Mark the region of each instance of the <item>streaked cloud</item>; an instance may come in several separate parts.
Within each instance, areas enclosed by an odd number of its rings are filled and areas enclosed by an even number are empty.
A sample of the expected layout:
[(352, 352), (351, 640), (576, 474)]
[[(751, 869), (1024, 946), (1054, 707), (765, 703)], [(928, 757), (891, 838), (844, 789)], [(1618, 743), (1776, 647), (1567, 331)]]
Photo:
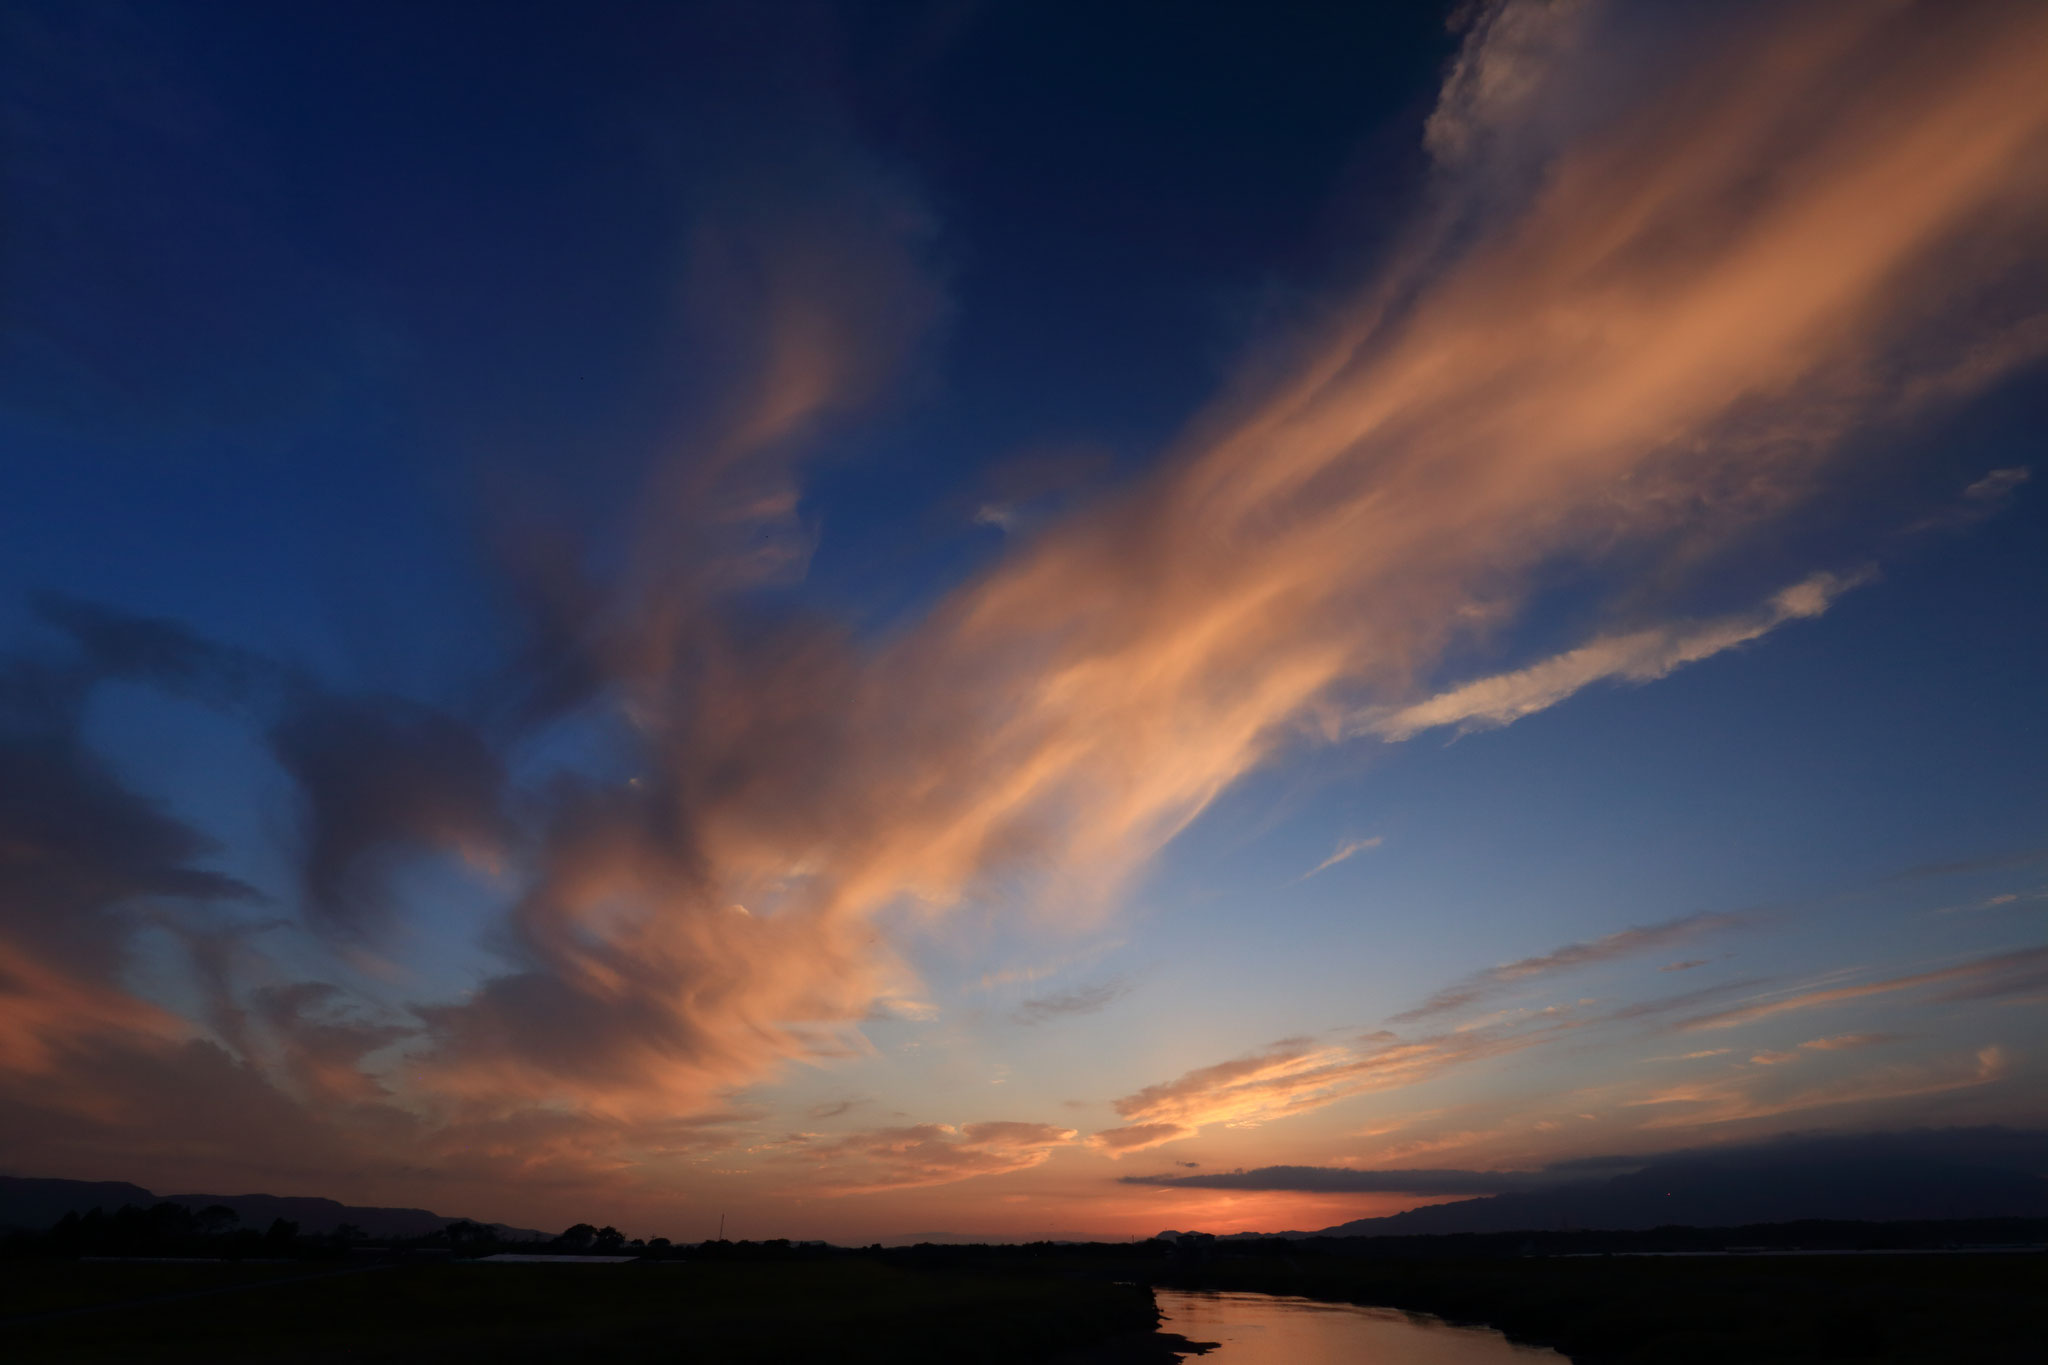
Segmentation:
[(1751, 922), (1745, 916), (1729, 913), (1699, 913), (1653, 925), (1627, 928), (1594, 940), (1565, 945), (1548, 953), (1493, 967), (1439, 990), (1421, 1005), (1392, 1017), (1392, 1022), (1407, 1022), (1466, 1008), (1530, 981), (1671, 946), (1705, 934), (1740, 927)]
[(2003, 1048), (1992, 1044), (1972, 1054), (1923, 1064), (1902, 1064), (1816, 1082), (1793, 1082), (1788, 1085), (1755, 1081), (1740, 1073), (1705, 1081), (1673, 1085), (1623, 1103), (1636, 1107), (1655, 1107), (1661, 1112), (1644, 1126), (1650, 1129), (1709, 1125), (1763, 1119), (1816, 1109), (1881, 1104), (1988, 1085), (2005, 1078), (2011, 1062)]
[(1113, 1107), (1131, 1125), (1096, 1134), (1090, 1142), (1115, 1156), (1192, 1136), (1208, 1125), (1250, 1127), (1315, 1110), (1352, 1096), (1414, 1084), (1458, 1065), (1530, 1046), (1550, 1035), (1540, 1030), (1516, 1032), (1472, 1031), (1409, 1041), (1381, 1031), (1347, 1043), (1318, 1043), (1305, 1039), (1283, 1040), (1258, 1053), (1193, 1070), (1115, 1101)]
[(1033, 1025), (1064, 1017), (1098, 1012), (1130, 991), (1130, 984), (1121, 978), (1112, 978), (1044, 996), (1027, 999), (1012, 1012), (1012, 1018), (1020, 1024)]
[(1689, 1031), (1736, 1027), (1781, 1014), (1829, 1006), (1880, 995), (1939, 987), (1930, 997), (1943, 1003), (2014, 996), (2048, 989), (2048, 948), (2031, 948), (1989, 955), (1959, 965), (1850, 985), (1805, 990), (1684, 1020), (1676, 1027)]
[(1304, 881), (1349, 859), (1359, 853), (1379, 847), (1384, 841), (1382, 836), (1371, 836), (1364, 838), (1352, 839), (1341, 841), (1331, 854), (1296, 880)]
[(1362, 713), (1355, 722), (1361, 731), (1401, 741), (1429, 729), (1452, 726), (1468, 731), (1501, 727), (1557, 704), (1589, 686), (1602, 681), (1648, 682), (1665, 677), (1675, 670), (1756, 640), (1788, 622), (1821, 616), (1841, 593), (1872, 580), (1876, 571), (1865, 569), (1842, 575), (1819, 572), (1780, 591), (1755, 611), (1704, 621), (1654, 627), (1601, 638), (1550, 659), (1507, 673), (1466, 683), (1421, 702), (1391, 710)]

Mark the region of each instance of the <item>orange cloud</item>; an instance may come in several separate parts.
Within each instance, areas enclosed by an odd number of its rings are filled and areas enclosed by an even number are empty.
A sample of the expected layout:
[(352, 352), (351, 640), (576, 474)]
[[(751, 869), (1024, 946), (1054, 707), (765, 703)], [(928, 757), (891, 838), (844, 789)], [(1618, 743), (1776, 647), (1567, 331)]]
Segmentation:
[[(1087, 915), (1233, 781), (1306, 730), (1340, 737), (1356, 718), (1415, 708), (1445, 650), (1506, 620), (1545, 564), (1684, 536), (1693, 551), (1812, 492), (1845, 437), (1916, 402), (1970, 392), (2032, 352), (1977, 347), (1967, 376), (1950, 366), (1958, 335), (1998, 335), (2014, 318), (1985, 291), (2036, 252), (2048, 199), (2036, 170), (2048, 109), (2040, 73), (2048, 16), (2025, 7), (1931, 10), (1840, 4), (1791, 8), (1690, 47), (1637, 104), (1557, 121), (1531, 113), (1584, 98), (1598, 63), (1631, 59), (1592, 18), (1552, 32), (1534, 8), (1504, 6), (1473, 36), (1430, 135), (1444, 159), (1440, 205), (1383, 277), (1202, 415), (1154, 473), (1115, 499), (1049, 528), (878, 651), (828, 628), (733, 626), (699, 578), (651, 577), (614, 608), (599, 661), (648, 751), (640, 786), (565, 801), (544, 873), (513, 921), (533, 967), (435, 1015), (441, 1084), (598, 1104), (687, 1102), (807, 1052), (860, 1046), (848, 1032), (897, 972), (872, 924), (890, 908), (942, 909), (1026, 868), (1049, 880), (1025, 893)], [(818, 326), (796, 289), (762, 316), (794, 330), (766, 352), (753, 416), (724, 430), (777, 468), (784, 437), (873, 386), (846, 358), (870, 295)], [(1610, 675), (1646, 677), (1821, 608), (1845, 582), (1817, 577), (1786, 591), (1760, 616), (1679, 633), (1607, 633), (1536, 691)], [(1132, 1125), (1229, 1121), (1308, 1101), (1316, 1082), (1281, 1073), (1182, 1110), (1136, 1103)], [(1303, 1057), (1272, 1063), (1354, 1087), (1393, 1062)], [(649, 545), (679, 542), (659, 511)]]
[(1406, 1042), (1387, 1032), (1369, 1035), (1356, 1044), (1316, 1044), (1304, 1039), (1285, 1040), (1259, 1053), (1192, 1070), (1174, 1080), (1150, 1086), (1114, 1102), (1116, 1112), (1133, 1123), (1094, 1135), (1090, 1143), (1116, 1157), (1195, 1135), (1202, 1127), (1217, 1124), (1244, 1128), (1318, 1109), (1351, 1096), (1414, 1084), (1458, 1064), (1534, 1045), (1567, 1025), (1555, 1024), (1515, 1034), (1475, 1030)]
[[(1042, 868), (1034, 899), (1099, 912), (1133, 871), (1247, 771), (1306, 734), (1343, 738), (1362, 716), (1506, 717), (1602, 676), (1647, 677), (1825, 606), (1842, 581), (1810, 578), (1757, 615), (1680, 632), (1621, 623), (1575, 653), (1462, 690), (1434, 676), (1447, 652), (1506, 623), (1548, 567), (1682, 540), (1693, 557), (1816, 490), (1845, 441), (1866, 425), (1977, 391), (2039, 354), (2038, 299), (2015, 274), (2047, 235), (2048, 11), (2029, 6), (1877, 6), (1845, 2), (1779, 7), (1691, 46), (1628, 102), (1586, 112), (1606, 63), (1629, 62), (1590, 7), (1496, 6), (1462, 53), (1427, 135), (1441, 163), (1435, 203), (1379, 280), (1255, 362), (1144, 480), (1041, 534), (877, 648), (828, 623), (746, 619), (731, 590), (800, 571), (809, 543), (796, 515), (794, 462), (822, 430), (886, 390), (943, 306), (921, 252), (930, 224), (884, 177), (845, 157), (822, 194), (705, 221), (689, 289), (704, 326), (734, 329), (728, 397), (645, 499), (645, 522), (618, 582), (535, 572), (539, 624), (521, 701), (527, 724), (597, 713), (625, 721), (638, 770), (627, 782), (565, 777), (529, 803), (542, 835), (506, 862), (524, 881), (497, 944), (514, 966), (464, 999), (419, 1008), (428, 1034), (378, 1121), (483, 1124), (561, 1106), (614, 1144), (658, 1118), (705, 1110), (791, 1059), (855, 1052), (875, 1000), (917, 998), (878, 924), (892, 912), (936, 911)], [(1214, 1123), (1262, 1123), (1528, 1042), (1483, 1030), (1441, 1038), (1282, 1045), (1126, 1096), (1103, 1150), (1135, 1150)], [(1038, 1124), (887, 1129), (837, 1154), (870, 1170), (848, 1188), (900, 1188), (1035, 1164), (1074, 1135)], [(364, 1100), (344, 1073), (381, 1034), (334, 1033), (282, 998), (272, 1020), (307, 1091)], [(1687, 1024), (1702, 1029), (1913, 984), (1991, 990), (2041, 968), (2017, 954), (2008, 974), (1935, 973), (1723, 1012)], [(493, 782), (484, 762), (419, 814), (440, 838), (473, 842), (502, 833), (471, 793)], [(34, 940), (36, 961), (94, 957), (93, 982), (113, 980), (100, 916)], [(217, 896), (225, 887), (193, 872), (116, 891)], [(48, 914), (24, 898), (0, 904), (10, 930)]]
[(930, 1123), (874, 1130), (804, 1147), (804, 1157), (822, 1166), (822, 1190), (832, 1194), (859, 1194), (948, 1184), (982, 1176), (1006, 1174), (1035, 1167), (1048, 1159), (1054, 1149), (1074, 1143), (1076, 1131), (1033, 1122), (993, 1121), (956, 1127)]

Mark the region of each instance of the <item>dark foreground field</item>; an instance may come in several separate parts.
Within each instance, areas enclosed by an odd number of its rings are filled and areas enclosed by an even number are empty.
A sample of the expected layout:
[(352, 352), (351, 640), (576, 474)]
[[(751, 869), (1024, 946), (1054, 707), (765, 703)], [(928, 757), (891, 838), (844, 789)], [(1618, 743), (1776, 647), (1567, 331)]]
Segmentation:
[[(612, 1362), (1038, 1362), (1121, 1335), (1150, 1331), (1156, 1319), (1148, 1289), (1104, 1280), (898, 1268), (866, 1259), (774, 1264), (673, 1263), (607, 1266), (416, 1264), (341, 1271), (308, 1264), (179, 1266), (38, 1261), (0, 1264), (0, 1358), (9, 1361), (203, 1361), (498, 1362), (602, 1360)], [(169, 1294), (192, 1296), (25, 1322), (19, 1315)], [(193, 1294), (230, 1285), (248, 1286), (229, 1293)]]
[(802, 1253), (759, 1248), (747, 1259), (690, 1258), (627, 1265), (351, 1264), (344, 1259), (173, 1265), (29, 1259), (0, 1263), (0, 1361), (345, 1361), (868, 1362), (1169, 1362), (1147, 1286), (1260, 1291), (1397, 1308), (1500, 1329), (1518, 1341), (1555, 1347), (1579, 1365), (2035, 1365), (2048, 1338), (2048, 1255), (1714, 1256), (1476, 1254), (1455, 1239), (1431, 1239), (1411, 1251), (1340, 1241), (940, 1248)]

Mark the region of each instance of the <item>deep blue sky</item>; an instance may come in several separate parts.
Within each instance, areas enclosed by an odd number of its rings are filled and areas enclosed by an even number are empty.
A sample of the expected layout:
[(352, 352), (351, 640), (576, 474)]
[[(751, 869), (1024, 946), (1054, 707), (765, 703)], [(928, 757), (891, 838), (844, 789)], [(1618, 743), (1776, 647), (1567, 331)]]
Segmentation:
[[(1456, 29), (1436, 6), (259, 4), (11, 3), (0, 23), (0, 638), (10, 650), (15, 839), (77, 865), (17, 891), (3, 941), (85, 983), (41, 1015), (27, 1088), (130, 1047), (164, 1078), (205, 1051), (320, 1149), (166, 1143), (38, 1101), (7, 1112), (82, 1175), (473, 1203), (530, 1143), (574, 1197), (702, 1202), (719, 1181), (796, 1179), (827, 1211), (781, 1209), (789, 1230), (1001, 1229), (1042, 1216), (1096, 1232), (1174, 1223), (1106, 1182), (1152, 1150), (1205, 1163), (1504, 1165), (1778, 1130), (2038, 1119), (2039, 964), (2048, 841), (2048, 508), (2034, 186), (1924, 185), (1941, 214), (1845, 279), (1810, 332), (1776, 324), (1816, 260), (1720, 322), (1809, 203), (1803, 140), (1926, 178), (1843, 87), (1889, 93), (1927, 128), (1999, 79), (1991, 23), (1813, 17), (1873, 30), (1836, 71), (1762, 62), (1807, 40), (1766, 5), (1690, 17), (1596, 4), (1572, 21), (1513, 0)], [(1602, 1012), (1707, 989), (1728, 1009), (1961, 966), (1978, 996), (1907, 985), (1843, 999), (1899, 1014), (1793, 1024), (1674, 1071), (1701, 1036)], [(1413, 733), (1384, 718), (1464, 683), (1756, 620), (1742, 640), (1589, 674), (1515, 718), (1476, 711)], [(239, 879), (249, 892), (191, 894), (114, 827), (125, 800), (190, 835), (161, 861)], [(1375, 1030), (1458, 981), (1482, 981), (1468, 1023), (1440, 1010), (1395, 1026), (1434, 1060), (1381, 1083)], [(1324, 470), (1296, 500), (1218, 510), (1298, 447)], [(1636, 221), (1602, 176), (1677, 189), (1593, 267), (1566, 249)], [(1262, 402), (1323, 365), (1334, 379), (1293, 427), (1257, 427)], [(362, 1164), (360, 1108), (389, 1109), (415, 1157)], [(1752, 350), (1781, 364), (1698, 404), (1663, 375), (1736, 373)], [(1710, 136), (1759, 108), (1783, 128), (1721, 168)], [(1457, 1041), (1584, 1016), (1591, 1032), (1469, 1053)], [(1185, 1216), (1300, 1223), (1298, 1206), (1220, 1198)], [(641, 1104), (702, 1116), (714, 1138), (651, 1137)], [(1627, 392), (1647, 415), (1618, 438), (1582, 415)], [(1215, 636), (1202, 611), (1269, 580), (1260, 603)], [(2043, 113), (1986, 96), (1983, 144)], [(1819, 575), (1825, 600), (1766, 620), (1774, 594)], [(1247, 700), (1297, 666), (1327, 674), (1288, 701)], [(1637, 327), (1604, 371), (1573, 348)], [(94, 654), (143, 630), (159, 653)], [(1833, 1070), (1789, 1090), (1790, 1056)], [(1257, 738), (1223, 742), (1243, 702)]]

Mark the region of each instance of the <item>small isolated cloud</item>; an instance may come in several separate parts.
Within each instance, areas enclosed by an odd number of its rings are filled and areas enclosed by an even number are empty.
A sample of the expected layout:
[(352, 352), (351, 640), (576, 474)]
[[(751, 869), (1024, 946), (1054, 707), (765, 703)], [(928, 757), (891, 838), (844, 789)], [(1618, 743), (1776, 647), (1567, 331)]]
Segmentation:
[(1797, 1060), (1800, 1053), (1792, 1050), (1764, 1051), (1750, 1056), (1750, 1062), (1757, 1065), (1772, 1066), (1785, 1064)]
[(1378, 847), (1383, 843), (1383, 836), (1373, 836), (1340, 842), (1332, 854), (1298, 878), (1297, 882), (1306, 880), (1349, 859), (1358, 853)]
[(1117, 1157), (1194, 1136), (1199, 1132), (1196, 1128), (1173, 1122), (1159, 1122), (1118, 1127), (1099, 1132), (1088, 1138), (1089, 1145), (1113, 1157)]
[(1064, 1017), (1098, 1012), (1130, 990), (1129, 984), (1122, 977), (1112, 979), (1026, 1000), (1012, 1012), (1012, 1019), (1023, 1025), (1034, 1025)]
[[(1534, 979), (1669, 946), (1720, 929), (1736, 927), (1748, 921), (1742, 916), (1725, 913), (1702, 913), (1647, 926), (1635, 926), (1593, 940), (1565, 945), (1551, 952), (1490, 968), (1443, 988), (1419, 1006), (1392, 1017), (1396, 1023), (1415, 1020), (1464, 1008)], [(1666, 971), (1699, 964), (1675, 964)]]
[(867, 1102), (859, 1099), (844, 1099), (815, 1105), (806, 1111), (809, 1118), (816, 1120), (827, 1120), (843, 1116)]
[(1734, 1050), (1730, 1048), (1718, 1048), (1692, 1051), (1681, 1055), (1678, 1060), (1695, 1060), (1726, 1055)]
[(1800, 1044), (1801, 1048), (1812, 1050), (1829, 1051), (1850, 1050), (1882, 1045), (1897, 1040), (1901, 1035), (1889, 1033), (1866, 1032), (1844, 1034), (1812, 1039)]
[(1391, 741), (1404, 740), (1429, 729), (1455, 725), (1462, 732), (1498, 728), (1555, 705), (1598, 681), (1642, 683), (1661, 679), (1677, 669), (1750, 642), (1791, 621), (1818, 617), (1842, 594), (1875, 578), (1874, 566), (1842, 574), (1818, 572), (1779, 591), (1759, 609), (1704, 621), (1670, 624), (1597, 639), (1565, 653), (1515, 671), (1475, 680), (1408, 706), (1361, 712), (1355, 728)]
[(912, 999), (884, 997), (872, 1001), (867, 1017), (868, 1022), (909, 1022), (926, 1023), (935, 1021), (941, 1012), (936, 1004)]
[(2039, 888), (2026, 892), (2005, 892), (1986, 897), (1976, 901), (1940, 907), (1934, 913), (1947, 915), (1972, 911), (2002, 909), (2010, 906), (2048, 901), (2048, 888)]
[(1907, 533), (1966, 530), (1997, 514), (2008, 504), (2013, 493), (2032, 478), (2031, 468), (2023, 466), (1994, 469), (1966, 487), (1954, 504), (1907, 527)]
[(1693, 969), (1708, 963), (1709, 959), (1689, 959), (1666, 964), (1659, 968), (1659, 972), (1679, 972)]
[(2027, 467), (2009, 467), (1994, 470), (1967, 487), (1963, 495), (1966, 500), (1982, 504), (2002, 501), (2021, 485), (2030, 480), (2032, 471)]

